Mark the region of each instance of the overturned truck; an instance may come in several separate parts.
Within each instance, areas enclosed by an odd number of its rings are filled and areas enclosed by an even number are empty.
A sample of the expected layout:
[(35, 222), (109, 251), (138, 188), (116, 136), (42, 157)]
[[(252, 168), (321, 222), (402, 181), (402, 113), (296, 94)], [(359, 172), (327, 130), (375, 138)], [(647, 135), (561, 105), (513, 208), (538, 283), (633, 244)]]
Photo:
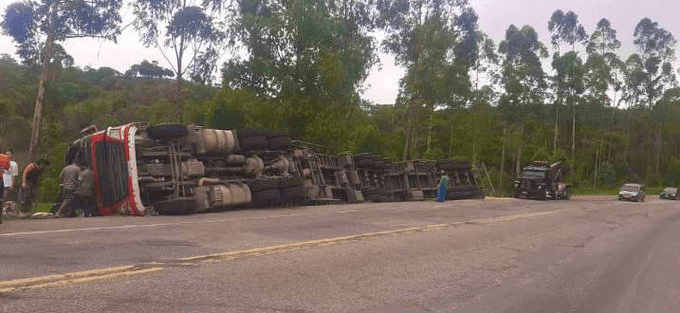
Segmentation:
[(448, 167), (453, 161), (435, 162), (419, 160), (397, 163), (365, 154), (355, 155), (328, 155), (315, 145), (292, 141), (288, 133), (249, 129), (241, 131), (209, 129), (193, 125), (166, 124), (149, 126), (144, 123), (132, 123), (99, 131), (96, 127), (88, 128), (67, 150), (67, 162), (76, 162), (91, 167), (95, 176), (95, 191), (100, 215), (184, 214), (205, 212), (252, 205), (260, 207), (328, 203), (353, 203), (367, 201), (411, 201), (434, 197), (439, 170), (444, 168), (455, 175), (449, 188), (450, 199), (479, 198), (485, 196), (477, 186), (468, 164)]

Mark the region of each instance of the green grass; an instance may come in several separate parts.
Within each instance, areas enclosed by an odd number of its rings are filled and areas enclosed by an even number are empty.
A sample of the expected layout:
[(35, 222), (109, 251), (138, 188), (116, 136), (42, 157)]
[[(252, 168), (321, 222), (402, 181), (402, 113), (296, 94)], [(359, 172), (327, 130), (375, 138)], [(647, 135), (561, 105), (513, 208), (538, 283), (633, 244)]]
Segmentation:
[(591, 189), (583, 188), (585, 189), (578, 188), (573, 191), (574, 196), (575, 195), (617, 195), (619, 191), (619, 189), (618, 188), (612, 189)]
[[(576, 195), (618, 195), (620, 188), (606, 189), (582, 189), (578, 188), (580, 189), (575, 189), (573, 193)], [(665, 187), (646, 187), (646, 192), (645, 190), (647, 196), (652, 195), (658, 195), (662, 192)]]

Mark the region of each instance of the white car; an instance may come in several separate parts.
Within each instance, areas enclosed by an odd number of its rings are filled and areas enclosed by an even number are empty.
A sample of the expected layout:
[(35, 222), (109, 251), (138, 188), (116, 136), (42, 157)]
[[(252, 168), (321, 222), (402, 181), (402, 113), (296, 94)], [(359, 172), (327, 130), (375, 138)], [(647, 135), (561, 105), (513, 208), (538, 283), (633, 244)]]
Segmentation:
[(620, 190), (618, 199), (623, 200), (639, 202), (644, 201), (645, 195), (645, 189), (643, 184), (637, 184), (629, 183), (623, 185)]

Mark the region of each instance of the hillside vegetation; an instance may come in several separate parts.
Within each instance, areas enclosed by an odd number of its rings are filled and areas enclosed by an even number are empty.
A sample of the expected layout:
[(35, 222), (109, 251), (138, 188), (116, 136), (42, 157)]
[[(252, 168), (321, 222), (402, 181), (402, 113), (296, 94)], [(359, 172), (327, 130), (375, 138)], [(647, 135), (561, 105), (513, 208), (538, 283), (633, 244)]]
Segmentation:
[[(82, 10), (70, 11), (64, 2), (18, 1), (8, 6), (0, 26), (15, 42), (21, 63), (5, 55), (0, 60), (0, 147), (14, 148), (21, 164), (39, 157), (51, 159), (52, 166), (44, 181), (47, 198), (56, 193), (56, 176), (63, 164), (64, 149), (83, 128), (93, 123), (102, 128), (134, 121), (192, 123), (217, 128), (252, 128), (287, 129), (294, 138), (327, 146), (329, 153), (368, 152), (394, 160), (451, 158), (473, 162), (480, 180), (498, 195), (507, 195), (522, 166), (533, 160), (561, 161), (571, 170), (565, 177), (578, 191), (610, 190), (625, 182), (638, 182), (657, 187), (680, 184), (680, 94), (676, 76), (675, 37), (655, 21), (642, 17), (633, 31), (635, 52), (623, 57), (616, 29), (603, 17), (592, 30), (586, 30), (574, 12), (557, 10), (547, 19), (551, 43), (542, 43), (532, 25), (508, 25), (504, 38), (498, 45), (479, 29), (477, 15), (467, 0), (259, 1), (133, 0), (134, 28), (145, 46), (165, 51), (163, 68), (156, 60), (140, 62), (122, 74), (110, 68), (78, 68), (60, 43), (70, 38), (91, 37), (115, 40), (121, 33), (120, 0), (105, 0), (94, 3), (78, 2)], [(388, 54), (406, 71), (399, 83), (399, 94), (392, 105), (367, 103), (363, 96), (367, 74), (378, 65), (379, 50)], [(220, 63), (227, 50), (244, 53)], [(380, 42), (372, 36), (378, 31), (386, 35)]]

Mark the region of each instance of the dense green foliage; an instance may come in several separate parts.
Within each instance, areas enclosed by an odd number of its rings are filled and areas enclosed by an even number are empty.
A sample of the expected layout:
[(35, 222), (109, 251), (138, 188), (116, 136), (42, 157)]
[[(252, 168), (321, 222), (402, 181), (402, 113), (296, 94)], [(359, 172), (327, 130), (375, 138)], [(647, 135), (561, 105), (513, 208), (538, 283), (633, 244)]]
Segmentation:
[[(230, 41), (246, 50), (246, 57), (230, 59), (221, 67), (222, 86), (210, 86), (209, 79), (195, 79), (196, 83), (184, 83), (179, 94), (176, 81), (159, 78), (167, 74), (155, 62), (142, 62), (126, 76), (110, 68), (82, 69), (70, 65), (52, 69), (47, 86), (44, 127), (41, 131), (40, 155), (50, 159), (53, 165), (43, 181), (47, 195), (55, 191), (66, 145), (75, 139), (80, 129), (94, 123), (102, 127), (135, 121), (196, 123), (210, 127), (287, 129), (295, 138), (327, 146), (329, 153), (368, 152), (395, 160), (420, 158), (431, 159), (451, 158), (471, 161), (477, 168), (478, 180), (499, 195), (509, 195), (512, 182), (522, 165), (533, 160), (563, 161), (571, 170), (570, 179), (577, 190), (610, 190), (624, 182), (636, 181), (653, 186), (680, 185), (680, 93), (673, 68), (675, 38), (650, 19), (642, 19), (635, 30), (637, 52), (623, 61), (617, 53), (621, 45), (611, 24), (603, 18), (589, 36), (573, 12), (556, 11), (549, 22), (553, 41), (546, 47), (533, 27), (510, 25), (498, 47), (477, 28), (477, 16), (465, 1), (407, 0), (323, 1), (238, 0), (229, 3), (213, 0), (210, 4), (222, 8), (228, 18)], [(0, 61), (0, 147), (13, 147), (21, 164), (25, 164), (36, 90), (41, 71), (35, 64), (20, 64), (5, 55)], [(376, 105), (362, 99), (362, 87), (368, 71), (377, 64), (377, 47), (392, 54), (406, 70), (395, 105)], [(388, 34), (382, 43), (370, 35), (378, 29)], [(143, 67), (157, 72), (143, 74)], [(219, 14), (210, 17), (219, 23)], [(183, 115), (176, 115), (178, 104)], [(139, 1), (150, 5), (156, 1)]]

